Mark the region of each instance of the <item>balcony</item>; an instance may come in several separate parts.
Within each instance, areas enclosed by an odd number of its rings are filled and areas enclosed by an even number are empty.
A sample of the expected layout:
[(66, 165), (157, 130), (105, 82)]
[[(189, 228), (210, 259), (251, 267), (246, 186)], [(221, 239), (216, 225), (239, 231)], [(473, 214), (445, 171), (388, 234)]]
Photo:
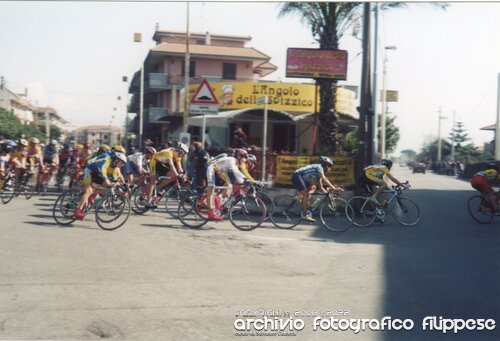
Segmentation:
[(159, 91), (172, 89), (174, 85), (178, 86), (183, 86), (183, 80), (180, 78), (182, 77), (170, 76), (164, 73), (149, 73), (147, 84), (147, 90), (152, 91)]

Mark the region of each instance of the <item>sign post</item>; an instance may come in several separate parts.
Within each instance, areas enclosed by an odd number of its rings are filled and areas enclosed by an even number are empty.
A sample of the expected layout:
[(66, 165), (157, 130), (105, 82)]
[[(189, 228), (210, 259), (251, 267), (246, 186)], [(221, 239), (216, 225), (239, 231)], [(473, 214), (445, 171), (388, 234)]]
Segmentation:
[(194, 94), (190, 102), (190, 114), (199, 114), (203, 115), (202, 132), (202, 143), (204, 147), (205, 141), (206, 119), (206, 114), (217, 114), (219, 111), (219, 102), (210, 85), (206, 79), (203, 80)]
[(263, 135), (262, 156), (262, 179), (263, 183), (265, 181), (266, 159), (267, 134), (268, 112), (268, 97), (267, 95), (257, 99), (257, 104), (261, 105), (264, 104), (264, 110)]

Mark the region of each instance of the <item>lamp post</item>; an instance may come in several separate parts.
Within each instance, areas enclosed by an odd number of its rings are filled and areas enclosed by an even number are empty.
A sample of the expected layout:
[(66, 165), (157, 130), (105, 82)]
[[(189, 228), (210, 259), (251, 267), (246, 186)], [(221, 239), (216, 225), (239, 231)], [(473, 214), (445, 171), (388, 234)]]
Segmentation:
[[(185, 70), (184, 81), (185, 94), (184, 101), (184, 106), (183, 119), (182, 132), (187, 133), (188, 129), (189, 119), (189, 85), (190, 63), (190, 52), (189, 48), (190, 44), (190, 40), (189, 17), (189, 2), (187, 2), (186, 35), (186, 42), (185, 65), (184, 72)], [(204, 135), (204, 130), (203, 133)]]
[(387, 90), (387, 50), (395, 50), (398, 48), (395, 46), (385, 46), (384, 49), (383, 72), (383, 83), (382, 100), (381, 123), (380, 121), (381, 129), (381, 157), (386, 159), (386, 120), (387, 102), (387, 98), (386, 94)]
[[(141, 62), (140, 85), (140, 100), (139, 123), (139, 150), (142, 150), (143, 130), (143, 122), (144, 100), (144, 61)], [(134, 33), (134, 42), (138, 42), (141, 43), (141, 60), (142, 58), (142, 34), (140, 33)]]
[(442, 112), (441, 108), (439, 108), (438, 113), (438, 142), (437, 159), (438, 163), (441, 159), (442, 157), (442, 153), (441, 134), (441, 120), (447, 118), (444, 116), (442, 116)]

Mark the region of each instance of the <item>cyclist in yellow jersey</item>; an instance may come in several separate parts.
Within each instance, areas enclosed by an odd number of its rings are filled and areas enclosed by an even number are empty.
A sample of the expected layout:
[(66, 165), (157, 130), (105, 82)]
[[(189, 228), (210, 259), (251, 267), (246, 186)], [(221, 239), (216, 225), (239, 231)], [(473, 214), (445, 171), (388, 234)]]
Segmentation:
[(240, 170), (244, 176), (250, 180), (250, 181), (255, 182), (256, 180), (251, 176), (250, 171), (255, 167), (257, 160), (254, 154), (247, 154), (247, 158), (242, 162), (238, 165)]
[(369, 200), (380, 206), (380, 204), (377, 199), (377, 197), (384, 189), (388, 188), (388, 184), (383, 180), (385, 174), (389, 179), (395, 183), (400, 186), (404, 186), (400, 181), (390, 174), (390, 170), (392, 167), (392, 161), (388, 159), (382, 159), (380, 164), (371, 165), (365, 168), (360, 178), (360, 182), (366, 186), (371, 189), (372, 186), (378, 186), (377, 190), (372, 196)]
[(141, 201), (141, 204), (148, 208), (156, 208), (156, 204), (151, 202), (150, 201), (154, 189), (158, 181), (158, 177), (167, 175), (172, 179), (165, 179), (160, 184), (161, 187), (166, 186), (176, 178), (180, 179), (184, 179), (182, 164), (183, 157), (188, 153), (189, 149), (184, 143), (179, 143), (176, 147), (167, 148), (159, 151), (152, 156), (149, 165), (151, 178), (145, 190), (145, 194)]
[(27, 157), (28, 153), (26, 147), (28, 146), (28, 142), (24, 139), (20, 139), (16, 141), (17, 147), (10, 154), (9, 163), (14, 164), (16, 168), (15, 172), (16, 176), (24, 175), (26, 169)]
[[(34, 174), (34, 188), (38, 188), (39, 174), (38, 170), (42, 170), (44, 166), (42, 149), (40, 145), (40, 142), (38, 138), (32, 137), (29, 141), (27, 151), (28, 155), (28, 159), (31, 169)], [(37, 165), (39, 166), (37, 170)]]

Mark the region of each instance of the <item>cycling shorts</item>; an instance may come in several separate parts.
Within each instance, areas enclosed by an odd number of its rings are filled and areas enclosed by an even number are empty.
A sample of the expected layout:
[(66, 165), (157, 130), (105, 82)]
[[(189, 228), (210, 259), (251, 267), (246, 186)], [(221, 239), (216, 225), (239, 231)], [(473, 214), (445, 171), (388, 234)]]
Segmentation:
[(301, 192), (306, 189), (308, 188), (308, 186), (302, 177), (299, 173), (295, 172), (292, 176), (291, 180), (293, 185), (297, 190), (297, 191)]
[(221, 172), (216, 172), (213, 166), (208, 166), (206, 172), (207, 186), (222, 186), (225, 184), (232, 184), (237, 181), (236, 178), (232, 172), (227, 172), (230, 173), (226, 175), (225, 173)]
[(486, 194), (490, 194), (494, 192), (493, 188), (492, 187), (484, 177), (480, 175), (476, 175), (472, 177), (471, 182), (471, 186), (475, 189), (482, 193)]

